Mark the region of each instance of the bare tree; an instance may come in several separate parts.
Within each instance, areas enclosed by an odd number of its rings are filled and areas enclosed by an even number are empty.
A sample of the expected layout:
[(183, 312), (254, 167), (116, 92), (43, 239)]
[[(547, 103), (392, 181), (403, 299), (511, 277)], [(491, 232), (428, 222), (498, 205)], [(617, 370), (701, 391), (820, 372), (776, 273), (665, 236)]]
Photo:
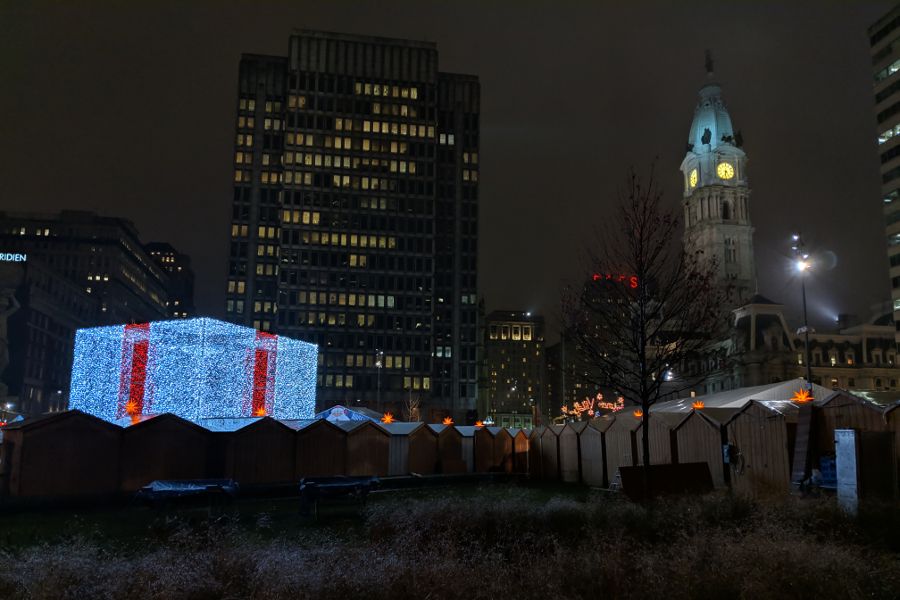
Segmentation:
[(418, 395), (414, 396), (410, 393), (404, 403), (404, 410), (407, 422), (415, 422), (420, 421), (420, 399)]
[(642, 463), (650, 464), (649, 428), (650, 407), (662, 397), (677, 394), (697, 385), (704, 377), (704, 369), (694, 369), (691, 365), (726, 325), (731, 290), (717, 282), (717, 257), (708, 257), (681, 246), (678, 214), (665, 206), (652, 169), (645, 184), (633, 170), (629, 172), (624, 191), (620, 192), (614, 217), (600, 228), (596, 239), (585, 251), (589, 272), (583, 285), (567, 288), (563, 293), (564, 330), (574, 341), (586, 369), (585, 378), (595, 385), (613, 390), (640, 407), (642, 423)]

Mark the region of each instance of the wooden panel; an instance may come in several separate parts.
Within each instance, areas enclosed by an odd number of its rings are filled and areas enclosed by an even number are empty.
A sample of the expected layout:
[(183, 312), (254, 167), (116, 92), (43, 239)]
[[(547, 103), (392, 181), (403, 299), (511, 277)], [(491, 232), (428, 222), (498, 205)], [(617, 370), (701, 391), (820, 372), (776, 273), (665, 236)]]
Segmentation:
[(4, 432), (4, 468), (9, 479), (8, 491), (12, 496), (34, 497), (94, 495), (114, 494), (119, 490), (119, 465), (121, 428), (77, 411), (73, 411)]
[(615, 481), (617, 470), (622, 466), (636, 466), (636, 449), (633, 428), (636, 424), (636, 419), (625, 417), (614, 421), (605, 434), (607, 475), (610, 485)]
[(427, 427), (421, 427), (408, 436), (409, 456), (409, 472), (421, 474), (433, 474), (437, 472), (439, 454), (438, 453), (438, 436), (434, 435)]
[(783, 416), (752, 401), (726, 425), (729, 443), (735, 445), (740, 453), (741, 460), (732, 468), (732, 484), (735, 491), (755, 496), (773, 493), (782, 494), (788, 492), (790, 473), (786, 424)]
[(559, 435), (559, 465), (560, 471), (559, 475), (561, 480), (568, 483), (578, 483), (580, 479), (579, 450), (578, 443), (578, 433), (567, 425)]
[[(649, 424), (650, 456), (650, 464), (672, 464), (671, 449), (671, 430), (661, 419), (650, 417)], [(635, 433), (636, 447), (637, 452), (635, 459), (638, 465), (643, 465), (642, 447), (643, 433), (643, 426), (638, 426)]]
[(267, 484), (293, 481), (295, 475), (296, 435), (294, 431), (269, 418), (266, 418), (228, 435), (232, 438), (233, 442), (230, 447), (232, 470), (230, 476), (241, 485)]
[(514, 453), (513, 468), (514, 472), (519, 473), (528, 473), (529, 469), (529, 438), (524, 432), (519, 431), (513, 439), (513, 449)]
[(721, 488), (725, 486), (723, 453), (720, 429), (696, 412), (685, 419), (675, 431), (678, 457), (679, 463), (707, 462), (715, 488)]
[(589, 425), (581, 433), (579, 437), (582, 482), (591, 486), (605, 486), (604, 475), (604, 460), (602, 448), (602, 438), (603, 434), (595, 428)]
[(549, 429), (546, 429), (541, 436), (541, 474), (542, 478), (550, 480), (556, 480), (559, 476), (559, 458), (558, 437), (556, 433)]
[(389, 446), (389, 435), (377, 426), (371, 423), (367, 423), (347, 433), (347, 476), (386, 476), (388, 472)]
[(474, 471), (482, 473), (491, 471), (494, 465), (494, 439), (490, 432), (486, 428), (482, 427), (476, 430), (474, 436)]
[(207, 469), (207, 455), (211, 434), (207, 430), (173, 415), (166, 414), (142, 422), (125, 429), (122, 436), (121, 473), (121, 489), (128, 492), (137, 490), (155, 480), (188, 479), (201, 479), (209, 477)]
[(322, 420), (297, 431), (297, 453), (296, 464), (298, 477), (333, 476), (346, 475), (346, 432)]
[(529, 475), (534, 478), (539, 479), (543, 477), (541, 456), (542, 452), (541, 434), (543, 430), (535, 429), (532, 433), (529, 442)]
[(503, 429), (494, 436), (493, 443), (493, 458), (492, 462), (495, 470), (501, 472), (509, 473), (513, 472), (513, 465), (514, 461), (513, 452), (513, 439), (507, 430)]

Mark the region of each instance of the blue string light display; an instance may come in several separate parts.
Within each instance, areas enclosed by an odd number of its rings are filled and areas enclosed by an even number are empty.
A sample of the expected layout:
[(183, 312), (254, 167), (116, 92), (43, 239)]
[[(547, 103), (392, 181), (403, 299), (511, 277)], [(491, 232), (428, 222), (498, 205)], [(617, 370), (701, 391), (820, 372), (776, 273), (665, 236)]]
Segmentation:
[(112, 422), (128, 417), (136, 420), (142, 415), (172, 413), (194, 422), (201, 419), (270, 416), (280, 419), (308, 419), (314, 416), (317, 358), (318, 350), (316, 345), (207, 318), (89, 328), (76, 331), (69, 406)]

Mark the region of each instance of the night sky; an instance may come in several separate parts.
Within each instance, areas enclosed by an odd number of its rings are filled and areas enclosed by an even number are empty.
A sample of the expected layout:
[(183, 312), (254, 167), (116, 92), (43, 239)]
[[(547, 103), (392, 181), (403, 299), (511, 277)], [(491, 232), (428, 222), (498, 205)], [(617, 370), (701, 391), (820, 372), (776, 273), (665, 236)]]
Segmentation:
[(870, 305), (890, 298), (873, 115), (872, 72), (866, 28), (892, 4), (737, 4), (733, 2), (652, 4), (626, 8), (571, 2), (292, 2), (264, 5), (126, 3), (121, 7), (4, 2), (0, 7), (0, 138), (1, 208), (8, 210), (87, 209), (134, 220), (144, 240), (168, 241), (191, 256), (197, 276), (197, 305), (202, 314), (222, 316), (229, 222), (237, 68), (241, 53), (286, 54), (292, 27), (427, 40), (438, 44), (441, 70), (478, 74), (482, 87), (479, 288), (490, 309), (524, 309), (545, 313), (555, 329), (560, 284), (581, 274), (576, 257), (608, 214), (629, 165), (646, 171), (654, 159), (669, 202), (677, 208), (681, 197), (680, 165), (699, 87), (704, 83), (703, 49), (713, 49), (717, 74), (736, 129), (742, 130), (749, 159), (751, 207), (760, 292), (797, 310), (801, 291), (788, 266), (790, 232), (800, 226), (818, 263), (809, 288), (811, 317), (821, 328), (840, 311), (867, 317)]

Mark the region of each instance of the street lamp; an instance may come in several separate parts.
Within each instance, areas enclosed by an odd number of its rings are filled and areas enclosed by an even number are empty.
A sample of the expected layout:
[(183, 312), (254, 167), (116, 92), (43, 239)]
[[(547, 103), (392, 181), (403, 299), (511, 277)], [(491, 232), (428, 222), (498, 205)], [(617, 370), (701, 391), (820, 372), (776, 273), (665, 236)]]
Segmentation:
[(800, 274), (803, 312), (803, 327), (798, 329), (797, 333), (803, 333), (805, 341), (805, 359), (807, 386), (810, 392), (812, 391), (812, 382), (809, 338), (810, 328), (808, 324), (805, 284), (806, 273), (809, 271), (812, 265), (809, 258), (809, 254), (805, 252), (805, 245), (799, 233), (792, 234), (792, 250), (795, 256), (794, 265), (796, 271)]
[(384, 354), (382, 350), (376, 349), (376, 360), (375, 364), (377, 371), (377, 397), (376, 402), (377, 406), (377, 410), (381, 410), (381, 386), (380, 382), (381, 374), (381, 370), (383, 366), (383, 358)]

